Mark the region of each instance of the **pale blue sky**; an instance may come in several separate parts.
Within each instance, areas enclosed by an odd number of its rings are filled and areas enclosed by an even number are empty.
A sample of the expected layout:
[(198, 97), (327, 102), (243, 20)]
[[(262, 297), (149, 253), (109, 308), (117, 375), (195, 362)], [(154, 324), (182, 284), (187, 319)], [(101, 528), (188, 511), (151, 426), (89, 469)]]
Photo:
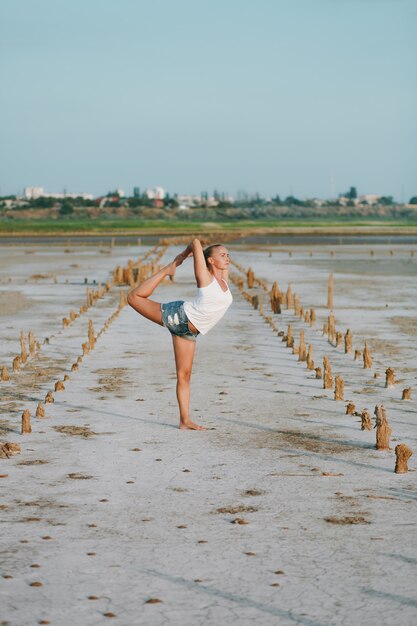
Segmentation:
[(359, 193), (382, 193), (406, 200), (417, 191), (417, 0), (0, 0), (0, 194), (19, 193), (24, 186), (42, 186), (49, 191), (85, 191), (98, 195), (118, 186), (130, 194), (134, 185), (141, 187), (161, 185), (172, 193), (220, 190), (234, 194), (238, 189), (265, 194), (330, 197), (332, 186), (337, 194), (356, 184)]

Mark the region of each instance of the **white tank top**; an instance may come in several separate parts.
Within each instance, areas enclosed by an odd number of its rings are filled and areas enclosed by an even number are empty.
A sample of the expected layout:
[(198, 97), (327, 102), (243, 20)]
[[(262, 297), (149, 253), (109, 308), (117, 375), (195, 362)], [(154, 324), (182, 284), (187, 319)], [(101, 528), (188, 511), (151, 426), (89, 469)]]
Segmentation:
[(228, 288), (224, 293), (216, 278), (214, 278), (210, 284), (204, 287), (197, 288), (197, 294), (196, 299), (192, 302), (188, 301), (184, 302), (184, 310), (189, 320), (203, 336), (223, 317), (223, 316), (232, 303), (233, 298), (227, 283), (222, 279)]

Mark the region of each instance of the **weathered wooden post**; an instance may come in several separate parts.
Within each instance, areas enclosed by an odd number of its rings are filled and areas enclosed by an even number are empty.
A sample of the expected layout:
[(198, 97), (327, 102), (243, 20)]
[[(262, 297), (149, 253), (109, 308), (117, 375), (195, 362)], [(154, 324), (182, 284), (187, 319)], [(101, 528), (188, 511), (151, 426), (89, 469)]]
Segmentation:
[(345, 354), (348, 354), (352, 352), (352, 334), (350, 329), (347, 329), (344, 340), (345, 340)]
[(3, 381), (5, 382), (10, 380), (10, 378), (8, 370), (6, 366), (7, 365), (3, 365), (1, 369), (1, 381)]
[(18, 356), (14, 357), (12, 367), (12, 371), (15, 372), (19, 372), (21, 368), (20, 366), (21, 362), (21, 358), (18, 354)]
[(21, 363), (25, 365), (28, 359), (26, 344), (26, 339), (24, 334), (22, 330), (20, 333), (21, 354)]
[(288, 309), (292, 307), (293, 303), (293, 299), (291, 287), (291, 284), (288, 284), (288, 286), (286, 294), (286, 308)]
[(395, 386), (395, 374), (394, 369), (389, 367), (386, 371), (385, 373), (386, 375), (385, 388), (391, 388)]
[(396, 460), (395, 469), (395, 473), (408, 473), (408, 460), (413, 454), (412, 450), (405, 444), (400, 444), (395, 447)]
[(294, 314), (295, 316), (299, 316), (300, 314), (300, 303), (298, 295), (295, 293), (293, 297)]
[(313, 345), (311, 344), (309, 344), (308, 352), (307, 357), (307, 369), (310, 370), (314, 370), (314, 354)]
[(45, 416), (45, 412), (44, 405), (41, 403), (43, 402), (39, 402), (37, 406), (36, 413), (36, 417), (39, 418), (44, 418)]
[(29, 352), (30, 356), (34, 356), (36, 349), (35, 341), (33, 332), (30, 330), (28, 334), (29, 350)]
[(287, 346), (288, 348), (292, 348), (294, 345), (294, 340), (292, 326), (291, 324), (288, 325), (287, 334)]
[(370, 415), (369, 411), (365, 409), (365, 410), (362, 411), (361, 416), (361, 430), (372, 431), (371, 415)]
[(370, 351), (367, 345), (366, 341), (365, 344), (363, 355), (363, 367), (364, 369), (368, 369), (372, 367), (372, 359)]
[(333, 312), (331, 311), (328, 317), (328, 337), (329, 343), (333, 343), (335, 341), (336, 333), (335, 324), (335, 320)]
[(328, 285), (327, 306), (328, 309), (333, 309), (333, 290), (334, 284), (333, 273), (329, 274)]
[(304, 336), (304, 330), (300, 330), (299, 345), (299, 361), (305, 361), (307, 360), (307, 356), (306, 347)]
[(337, 374), (335, 378), (335, 382), (334, 399), (337, 400), (344, 400), (344, 381), (342, 377), (338, 375)]
[(389, 449), (390, 437), (392, 430), (389, 425), (387, 418), (385, 407), (381, 404), (382, 405), (376, 405), (375, 409), (376, 423), (376, 449), (380, 450), (384, 450)]
[(316, 322), (316, 313), (314, 308), (311, 308), (310, 311), (310, 326), (314, 326)]
[(411, 387), (410, 387), (403, 389), (402, 394), (402, 400), (411, 400)]
[(94, 349), (95, 345), (95, 337), (93, 324), (92, 320), (89, 320), (88, 334), (88, 338), (89, 346), (90, 350)]
[(349, 415), (354, 415), (356, 410), (355, 404), (349, 401), (346, 407), (346, 414)]
[(275, 281), (272, 286), (270, 294), (271, 309), (274, 314), (281, 314), (280, 293), (278, 283), (279, 282)]
[(29, 410), (25, 409), (22, 415), (21, 428), (21, 434), (30, 434), (32, 431), (30, 420), (30, 414)]
[(333, 387), (333, 379), (331, 367), (329, 360), (327, 356), (326, 355), (323, 359), (323, 388), (326, 389), (332, 389)]
[(254, 282), (255, 278), (254, 273), (250, 267), (247, 271), (246, 277), (247, 279), (247, 287), (250, 289), (252, 289), (254, 285)]

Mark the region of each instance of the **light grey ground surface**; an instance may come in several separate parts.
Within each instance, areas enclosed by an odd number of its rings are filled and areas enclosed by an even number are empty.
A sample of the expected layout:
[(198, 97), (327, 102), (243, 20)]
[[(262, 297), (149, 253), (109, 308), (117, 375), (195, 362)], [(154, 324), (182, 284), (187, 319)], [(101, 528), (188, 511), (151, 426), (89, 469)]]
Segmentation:
[[(117, 288), (64, 331), (58, 322), (74, 304), (83, 302), (82, 266), (68, 286), (60, 269), (63, 253), (53, 256), (59, 284), (24, 283), (24, 277), (41, 270), (20, 266), (18, 277), (3, 257), (0, 291), (14, 290), (34, 302), (15, 317), (0, 317), (0, 335), (11, 339), (1, 345), (2, 363), (17, 351), (19, 329), (32, 327), (38, 337), (51, 336), (50, 343), (9, 383), (0, 383), (3, 439), (21, 443), (23, 454), (1, 462), (0, 490), (2, 576), (0, 603), (2, 625), (27, 626), (45, 621), (61, 626), (106, 624), (113, 612), (113, 622), (125, 625), (251, 625), (353, 626), (357, 624), (411, 626), (417, 623), (417, 555), (416, 472), (394, 475), (394, 453), (374, 450), (375, 432), (361, 432), (356, 418), (344, 414), (345, 403), (334, 401), (263, 320), (234, 289), (234, 304), (225, 318), (207, 337), (199, 338), (192, 382), (192, 418), (208, 427), (206, 432), (180, 432), (176, 427), (175, 374), (169, 333), (126, 307), (72, 376), (42, 421), (32, 418), (33, 434), (23, 437), (18, 432), (22, 409), (32, 410), (76, 359), (92, 318), (97, 332), (118, 304)], [(376, 401), (385, 403), (396, 443), (405, 442), (417, 453), (416, 402), (400, 402), (402, 387), (417, 385), (411, 347), (416, 337), (393, 328), (390, 338), (379, 325), (390, 325), (381, 288), (393, 304), (391, 286), (372, 280), (372, 296), (358, 286), (353, 299), (337, 290), (339, 278), (335, 272), (336, 314), (344, 331), (349, 324), (355, 337), (398, 343), (395, 368), (405, 383), (385, 391), (384, 378), (374, 379), (373, 374), (392, 363), (379, 350), (373, 371), (364, 371), (352, 358), (329, 346), (319, 331), (301, 325), (286, 311), (275, 321), (284, 330), (288, 322), (306, 330), (306, 342), (313, 343), (318, 364), (326, 353), (346, 384), (345, 398), (372, 411)], [(334, 270), (328, 253), (322, 253), (323, 272), (318, 274), (305, 250), (304, 263), (279, 252), (235, 250), (235, 258), (269, 281), (278, 278), (285, 288), (289, 277), (305, 306), (325, 302), (328, 271)], [(399, 269), (394, 280), (396, 315), (416, 320), (416, 307), (409, 279)], [(156, 293), (161, 302), (194, 295), (189, 265), (178, 271), (176, 283), (163, 285)], [(113, 265), (144, 253), (144, 249), (116, 251), (102, 263), (102, 281)], [(87, 426), (94, 434), (88, 438), (56, 432), (56, 426)], [(373, 320), (369, 321), (367, 309), (376, 300)], [(356, 518), (357, 524), (330, 523), (326, 518), (341, 522)], [(340, 254), (349, 262), (351, 251), (347, 246)], [(159, 598), (161, 603), (147, 604), (148, 598)], [(357, 280), (344, 264), (350, 281)], [(241, 517), (249, 524), (231, 523)]]

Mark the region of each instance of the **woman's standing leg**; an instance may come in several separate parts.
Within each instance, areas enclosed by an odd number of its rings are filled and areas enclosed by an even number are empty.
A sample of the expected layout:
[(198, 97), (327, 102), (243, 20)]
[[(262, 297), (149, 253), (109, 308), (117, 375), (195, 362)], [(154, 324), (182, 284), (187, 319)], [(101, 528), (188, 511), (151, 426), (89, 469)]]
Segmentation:
[(177, 397), (180, 413), (180, 422), (179, 429), (205, 430), (205, 428), (192, 422), (189, 416), (190, 390), (190, 384), (194, 354), (196, 345), (194, 341), (174, 335), (172, 336), (174, 349), (177, 377), (177, 388), (176, 386)]

